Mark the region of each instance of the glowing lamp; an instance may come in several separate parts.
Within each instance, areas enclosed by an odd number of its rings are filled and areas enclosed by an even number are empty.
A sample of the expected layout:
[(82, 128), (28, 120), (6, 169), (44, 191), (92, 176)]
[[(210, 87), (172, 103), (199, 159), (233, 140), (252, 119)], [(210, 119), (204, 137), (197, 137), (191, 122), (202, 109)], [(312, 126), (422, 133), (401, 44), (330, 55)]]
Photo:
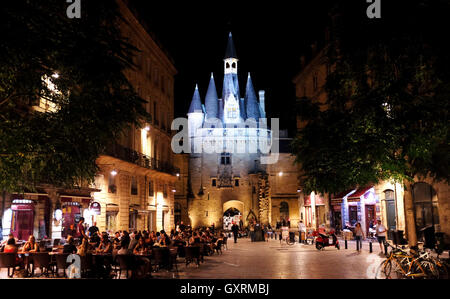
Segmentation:
[(113, 176), (117, 175), (117, 171), (114, 169), (109, 173)]

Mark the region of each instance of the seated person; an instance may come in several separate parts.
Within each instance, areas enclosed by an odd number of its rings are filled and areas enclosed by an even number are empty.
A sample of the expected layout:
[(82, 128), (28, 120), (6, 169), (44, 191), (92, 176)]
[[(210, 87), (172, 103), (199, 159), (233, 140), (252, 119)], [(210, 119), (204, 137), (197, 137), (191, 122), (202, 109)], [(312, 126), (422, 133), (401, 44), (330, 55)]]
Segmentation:
[(106, 232), (105, 232), (103, 233), (102, 234), (101, 241), (97, 249), (97, 252), (102, 253), (112, 253), (113, 247)]
[(145, 243), (145, 240), (142, 238), (141, 237), (138, 241), (138, 243), (135, 247), (133, 251), (134, 254), (144, 254), (148, 252), (148, 248)]
[(113, 247), (116, 248), (120, 246), (120, 232), (117, 232), (116, 231), (115, 236), (113, 240)]
[(100, 245), (101, 239), (98, 233), (96, 233), (92, 235), (89, 239), (89, 243), (94, 249), (99, 247), (98, 246)]
[(162, 246), (170, 246), (171, 244), (170, 238), (168, 237), (166, 233), (162, 233), (161, 236), (160, 243), (159, 241), (161, 247)]
[(8, 236), (8, 239), (6, 239), (3, 241), (2, 241), (0, 246), (1, 248), (0, 252), (4, 252), (3, 251), (7, 244), (10, 239), (14, 239), (14, 244), (16, 244), (16, 241), (13, 234), (11, 232)]
[(122, 254), (131, 254), (131, 251), (127, 248), (129, 248), (130, 240), (130, 238), (128, 232), (124, 231), (121, 239), (120, 248), (117, 253), (117, 254), (121, 255)]
[(88, 239), (84, 238), (83, 237), (81, 245), (78, 246), (77, 250), (77, 254), (81, 256), (86, 256), (86, 255), (88, 252), (89, 242), (88, 244)]
[(69, 235), (66, 240), (66, 242), (63, 248), (63, 253), (71, 253), (69, 254), (76, 253), (77, 251), (77, 249), (75, 245), (74, 244), (74, 238), (70, 235)]
[(16, 245), (15, 238), (13, 237), (8, 239), (3, 251), (5, 253), (17, 253), (18, 251), (18, 249)]
[(30, 235), (28, 240), (23, 247), (22, 251), (27, 252), (32, 252), (30, 253), (36, 252), (40, 251), (39, 250), (38, 244), (36, 243), (35, 238), (33, 235)]

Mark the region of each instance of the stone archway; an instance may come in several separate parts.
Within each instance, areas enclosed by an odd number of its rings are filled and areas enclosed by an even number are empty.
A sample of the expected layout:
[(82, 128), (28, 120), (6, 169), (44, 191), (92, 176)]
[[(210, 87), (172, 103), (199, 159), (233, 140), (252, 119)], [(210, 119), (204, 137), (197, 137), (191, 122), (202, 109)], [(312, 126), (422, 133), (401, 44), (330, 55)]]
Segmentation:
[[(242, 201), (236, 200), (229, 200), (223, 204), (223, 211), (224, 215), (223, 220), (223, 229), (227, 229), (225, 221), (226, 222), (235, 221), (232, 218), (238, 213), (240, 216), (240, 220), (242, 220), (244, 212), (244, 204)], [(226, 213), (230, 213), (228, 212), (232, 211), (233, 216), (227, 221), (225, 214)]]

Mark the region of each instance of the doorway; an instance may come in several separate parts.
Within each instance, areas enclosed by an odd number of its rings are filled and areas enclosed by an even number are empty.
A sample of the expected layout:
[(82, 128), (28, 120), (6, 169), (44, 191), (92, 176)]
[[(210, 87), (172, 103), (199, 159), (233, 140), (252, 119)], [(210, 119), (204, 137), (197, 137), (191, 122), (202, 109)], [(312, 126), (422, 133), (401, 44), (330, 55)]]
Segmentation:
[(366, 224), (365, 231), (366, 233), (369, 232), (370, 223), (374, 223), (374, 222), (376, 219), (376, 210), (375, 205), (365, 205)]
[(350, 225), (352, 226), (356, 226), (354, 225), (358, 222), (357, 213), (357, 206), (349, 206), (349, 217)]
[(231, 207), (224, 212), (223, 217), (223, 228), (226, 230), (231, 230), (233, 223), (240, 225), (240, 224), (242, 217), (241, 213), (238, 209)]

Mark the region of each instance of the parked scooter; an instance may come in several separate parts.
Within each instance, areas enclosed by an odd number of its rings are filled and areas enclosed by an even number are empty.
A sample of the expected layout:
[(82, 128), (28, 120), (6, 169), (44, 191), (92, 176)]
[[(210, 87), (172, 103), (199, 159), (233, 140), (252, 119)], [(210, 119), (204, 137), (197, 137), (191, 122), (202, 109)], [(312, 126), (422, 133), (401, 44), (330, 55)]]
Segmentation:
[(331, 230), (328, 235), (322, 234), (317, 231), (314, 231), (316, 248), (319, 250), (321, 250), (329, 246), (333, 246), (340, 250), (340, 245), (334, 230)]

